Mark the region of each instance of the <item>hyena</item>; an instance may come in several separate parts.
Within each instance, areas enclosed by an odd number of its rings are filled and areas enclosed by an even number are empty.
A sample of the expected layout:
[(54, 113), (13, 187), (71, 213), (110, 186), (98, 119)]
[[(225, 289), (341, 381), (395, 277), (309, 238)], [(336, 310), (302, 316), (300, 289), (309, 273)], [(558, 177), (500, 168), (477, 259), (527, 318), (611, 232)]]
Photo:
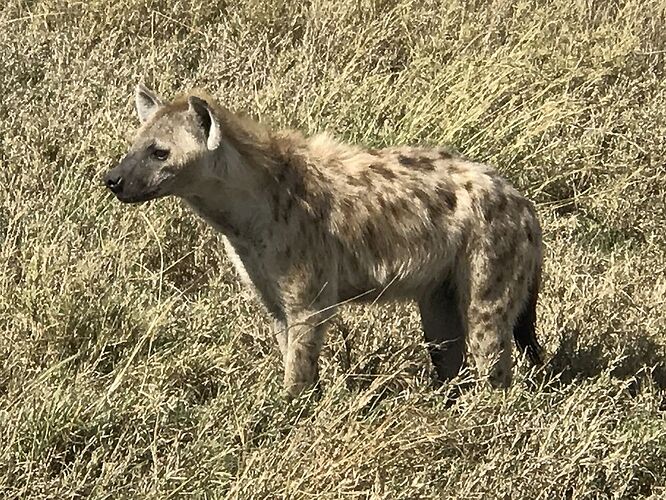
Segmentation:
[(325, 326), (340, 304), (350, 301), (413, 300), (418, 304), (429, 352), (439, 380), (448, 381), (459, 373), (467, 344), (478, 369), (496, 387), (508, 387), (512, 378), (512, 334), (520, 350), (535, 364), (540, 363), (540, 349), (535, 336), (536, 306), (540, 280), (542, 252), (541, 229), (533, 206), (489, 166), (464, 159), (443, 148), (403, 147), (372, 149), (342, 143), (325, 134), (307, 137), (296, 131), (274, 131), (226, 109), (204, 92), (194, 92), (167, 102), (141, 84), (134, 95), (141, 125), (126, 157), (104, 177), (106, 185), (122, 203), (138, 203), (170, 195), (180, 198), (221, 234), (230, 257), (242, 279), (252, 285), (274, 321), (275, 332), (284, 363), (284, 384), (288, 395), (295, 396), (318, 381), (318, 359), (324, 338)]

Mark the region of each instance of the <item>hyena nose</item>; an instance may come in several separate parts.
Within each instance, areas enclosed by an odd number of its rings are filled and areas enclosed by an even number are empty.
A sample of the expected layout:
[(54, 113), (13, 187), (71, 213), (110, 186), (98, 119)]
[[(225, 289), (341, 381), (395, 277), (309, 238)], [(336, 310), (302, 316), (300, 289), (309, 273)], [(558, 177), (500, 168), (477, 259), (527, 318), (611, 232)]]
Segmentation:
[(118, 194), (122, 189), (124, 181), (122, 177), (118, 175), (109, 174), (106, 176), (105, 183), (107, 188), (111, 190), (114, 194)]

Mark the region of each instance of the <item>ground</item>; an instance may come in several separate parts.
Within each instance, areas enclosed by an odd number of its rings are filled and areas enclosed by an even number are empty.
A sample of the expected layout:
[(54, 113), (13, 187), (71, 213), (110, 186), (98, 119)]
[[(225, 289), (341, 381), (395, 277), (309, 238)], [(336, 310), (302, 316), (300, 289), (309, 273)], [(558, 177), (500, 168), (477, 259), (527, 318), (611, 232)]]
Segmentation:
[[(0, 498), (525, 498), (665, 498), (666, 488), (666, 11), (659, 1), (422, 1), (399, 0), (283, 1), (6, 0), (0, 12)], [(168, 96), (196, 86), (209, 90), (225, 104), (276, 126), (296, 127), (307, 133), (327, 130), (344, 139), (377, 147), (396, 144), (448, 144), (468, 157), (493, 164), (536, 204), (543, 223), (546, 252), (538, 334), (547, 352), (547, 366), (537, 371), (520, 362), (514, 386), (507, 393), (464, 382), (435, 391), (414, 307), (346, 308), (331, 332), (322, 360), (323, 395), (318, 402), (299, 400), (289, 405), (281, 399), (281, 362), (265, 316), (232, 274), (218, 237), (174, 200), (159, 200), (140, 207), (124, 207), (102, 188), (101, 176), (126, 150), (125, 135), (137, 125), (131, 93), (139, 80)], [(453, 405), (445, 393), (461, 385), (462, 394)], [(348, 332), (350, 351), (343, 349), (344, 332)]]

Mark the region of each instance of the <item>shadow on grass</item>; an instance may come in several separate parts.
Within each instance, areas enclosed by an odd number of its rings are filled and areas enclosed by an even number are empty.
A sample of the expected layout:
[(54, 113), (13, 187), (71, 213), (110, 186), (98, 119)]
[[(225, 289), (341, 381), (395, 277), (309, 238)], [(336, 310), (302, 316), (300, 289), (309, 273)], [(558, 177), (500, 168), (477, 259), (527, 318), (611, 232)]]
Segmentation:
[[(619, 334), (611, 333), (593, 338), (573, 328), (562, 332), (557, 350), (546, 356), (546, 365), (536, 373), (541, 382), (548, 381), (557, 385), (571, 385), (586, 379), (593, 379), (609, 371), (614, 378), (631, 382), (628, 389), (632, 395), (636, 395), (642, 386), (650, 379), (660, 391), (666, 391), (666, 345), (657, 341), (655, 337), (643, 332)], [(387, 398), (394, 397), (416, 384), (428, 383), (421, 372), (421, 361), (428, 363), (427, 355), (421, 356), (414, 352), (396, 352), (395, 346), (386, 344), (381, 346), (358, 362), (352, 371), (347, 371), (346, 385), (350, 392), (362, 393), (372, 391), (371, 387), (378, 377), (386, 376), (386, 382), (374, 386), (374, 395), (367, 400), (366, 411), (373, 412)], [(458, 382), (451, 384), (440, 384), (432, 371), (430, 380), (431, 388), (446, 399), (446, 407), (452, 406), (460, 396), (479, 383), (472, 374), (473, 370), (466, 362)], [(403, 356), (408, 361), (394, 377), (387, 376), (395, 366), (391, 361)], [(342, 365), (350, 366), (350, 355), (347, 347), (347, 352), (340, 354)], [(666, 410), (666, 392), (661, 406)]]
[(571, 384), (578, 380), (593, 378), (610, 369), (613, 376), (619, 379), (627, 379), (635, 377), (637, 384), (649, 374), (658, 388), (662, 390), (666, 389), (666, 345), (657, 342), (648, 334), (620, 335), (611, 335), (592, 343), (586, 335), (584, 343), (579, 330), (567, 330), (563, 332), (559, 346), (555, 353), (551, 355), (543, 372), (548, 377), (558, 376), (562, 384)]

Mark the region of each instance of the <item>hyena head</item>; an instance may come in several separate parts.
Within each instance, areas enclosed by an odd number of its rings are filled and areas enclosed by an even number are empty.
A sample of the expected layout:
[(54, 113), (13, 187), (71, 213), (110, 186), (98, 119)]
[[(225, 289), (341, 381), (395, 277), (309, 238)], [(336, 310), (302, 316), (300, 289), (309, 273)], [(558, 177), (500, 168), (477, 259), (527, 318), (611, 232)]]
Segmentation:
[(166, 102), (140, 83), (136, 89), (135, 99), (137, 112), (142, 125), (136, 135), (129, 151), (119, 164), (105, 175), (105, 184), (121, 202), (137, 203), (169, 195), (185, 196), (194, 183), (206, 178), (205, 169), (210, 167), (211, 154), (220, 146), (222, 139), (219, 120), (210, 104), (201, 98), (194, 96), (170, 103)]

